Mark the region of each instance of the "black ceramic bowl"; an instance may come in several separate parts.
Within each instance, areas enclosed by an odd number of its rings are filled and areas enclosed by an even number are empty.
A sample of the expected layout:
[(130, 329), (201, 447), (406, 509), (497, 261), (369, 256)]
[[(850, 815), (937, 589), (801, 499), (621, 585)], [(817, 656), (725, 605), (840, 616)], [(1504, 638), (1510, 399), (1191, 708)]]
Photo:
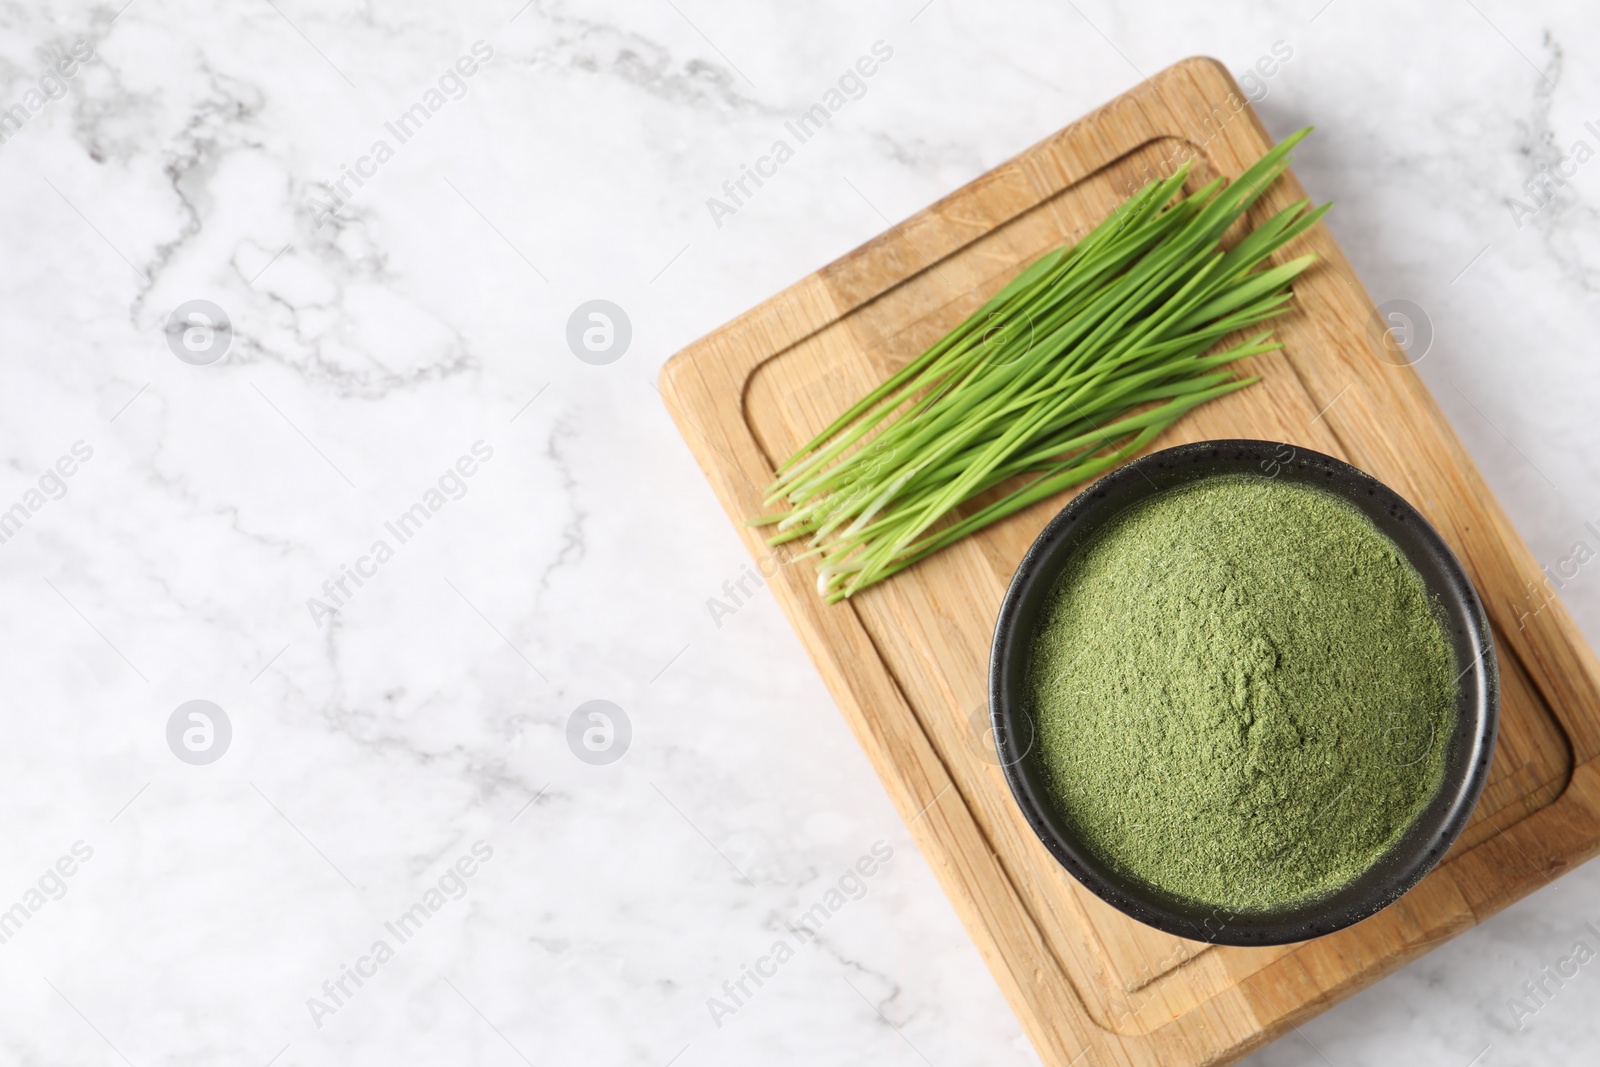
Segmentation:
[[(1058, 861), (1093, 893), (1136, 920), (1181, 937), (1220, 944), (1267, 945), (1301, 941), (1331, 933), (1365, 919), (1399, 898), (1437, 864), (1463, 827), (1484, 788), (1498, 726), (1498, 674), (1491, 633), (1477, 593), (1448, 546), (1408, 502), (1369, 475), (1341, 461), (1301, 447), (1253, 440), (1216, 440), (1162, 450), (1117, 469), (1078, 495), (1045, 527), (1020, 564), (1000, 609), (991, 656), (989, 696), (995, 743), (1014, 797), (1035, 832)], [(1069, 821), (1053, 808), (1034, 741), (1035, 729), (1025, 699), (1025, 672), (1037, 623), (1071, 555), (1127, 508), (1173, 487), (1221, 475), (1244, 475), (1310, 484), (1356, 505), (1397, 545), (1420, 574), (1445, 621), (1459, 678), (1455, 728), (1449, 742), (1441, 789), (1412, 826), (1360, 877), (1327, 895), (1270, 912), (1235, 914), (1157, 892), (1120, 876), (1080, 844)]]

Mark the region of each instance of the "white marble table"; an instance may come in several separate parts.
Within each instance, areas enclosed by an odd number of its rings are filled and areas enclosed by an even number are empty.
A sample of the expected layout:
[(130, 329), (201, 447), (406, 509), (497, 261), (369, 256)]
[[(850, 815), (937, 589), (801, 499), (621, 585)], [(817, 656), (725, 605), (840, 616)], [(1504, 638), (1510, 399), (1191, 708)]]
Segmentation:
[[(1540, 559), (1556, 564), (1600, 517), (1600, 364), (1593, 353), (1600, 282), (1600, 167), (1563, 163), (1577, 140), (1600, 146), (1600, 21), (1592, 7), (1479, 1), (1045, 5), (1012, 1), (714, 5), (705, 0), (363, 5), (280, 0), (116, 0), (100, 6), (19, 0), (0, 19), (0, 179), (5, 375), (0, 519), (6, 737), (1, 756), (0, 932), (0, 1062), (11, 1064), (1026, 1064), (1035, 1056), (673, 429), (652, 384), (662, 360), (691, 340), (1181, 56), (1209, 52), (1241, 72), (1268, 56), (1256, 106), (1275, 133), (1318, 124), (1296, 167), (1376, 297), (1416, 301), (1437, 335), (1421, 371)], [(1580, 870), (1264, 1050), (1252, 1063), (1484, 1065), (1573, 1061), (1600, 1037), (1588, 967), (1518, 1029), (1506, 1001), (1600, 919), (1600, 866)], [(783, 160), (762, 162), (787, 121), (820, 98), (880, 42), (878, 59), (832, 123)], [(595, 334), (580, 360), (567, 342), (569, 318), (592, 299), (621, 307), (632, 338)], [(774, 960), (784, 924), (842, 887), (845, 898), (816, 939)], [(1600, 637), (1600, 569), (1583, 567), (1564, 594), (1588, 634)], [(1522, 186), (1556, 165), (1572, 174), (1539, 206)], [(178, 308), (227, 318), (167, 333)], [(747, 166), (769, 176), (730, 199)], [(224, 712), (190, 720), (192, 699)]]

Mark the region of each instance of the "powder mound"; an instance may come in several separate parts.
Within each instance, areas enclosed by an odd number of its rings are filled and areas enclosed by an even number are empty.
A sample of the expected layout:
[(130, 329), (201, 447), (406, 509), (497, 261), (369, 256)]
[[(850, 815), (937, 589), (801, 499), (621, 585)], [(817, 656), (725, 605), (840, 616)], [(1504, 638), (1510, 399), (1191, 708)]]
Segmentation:
[(1132, 879), (1192, 902), (1251, 913), (1329, 892), (1362, 873), (1410, 825), (1441, 784), (1455, 694), (1452, 652), (1421, 578), (1387, 537), (1356, 508), (1318, 489), (1245, 474), (1205, 480), (1163, 493), (1129, 510), (1075, 555), (1036, 634), (1028, 671), (1030, 709), (1039, 724), (1040, 751), (1056, 804), (1102, 861)]

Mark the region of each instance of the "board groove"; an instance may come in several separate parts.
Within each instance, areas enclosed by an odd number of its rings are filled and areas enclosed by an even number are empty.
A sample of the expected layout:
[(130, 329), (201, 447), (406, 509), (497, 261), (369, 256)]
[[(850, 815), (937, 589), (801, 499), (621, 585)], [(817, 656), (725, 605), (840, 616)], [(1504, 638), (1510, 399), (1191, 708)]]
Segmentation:
[[(1529, 619), (1518, 614), (1516, 591), (1540, 573), (1411, 367), (1381, 366), (1366, 342), (1374, 306), (1322, 224), (1278, 257), (1316, 250), (1324, 262), (1296, 283), (1298, 311), (1277, 323), (1285, 349), (1249, 361), (1263, 382), (1192, 413), (1151, 447), (1215, 437), (1265, 436), (1340, 456), (1382, 478), (1417, 505), (1452, 546), (1483, 593), (1502, 657), (1503, 723), (1489, 784), (1468, 828), (1438, 869), (1390, 909), (1341, 933), (1309, 943), (1255, 949), (1196, 945), (1132, 922), (1081, 888), (1044, 851), (1018, 813), (984, 732), (982, 708), (989, 630), (1009, 576), (1032, 538), (1070, 493), (1032, 507), (836, 607), (823, 604), (793, 545), (769, 550), (743, 520), (758, 513), (774, 465), (853, 400), (951, 328), (1037, 255), (1079, 236), (1167, 161), (1193, 153), (1198, 171), (1236, 175), (1272, 143), (1226, 72), (1212, 60), (1182, 62), (810, 276), (674, 357), (662, 371), (661, 394), (718, 495), (757, 559), (777, 561), (770, 585), (1046, 1063), (1148, 1064), (1227, 1063), (1478, 921), (1600, 849), (1600, 667), (1558, 603)], [(1252, 213), (1256, 219), (1304, 195), (1290, 173)]]

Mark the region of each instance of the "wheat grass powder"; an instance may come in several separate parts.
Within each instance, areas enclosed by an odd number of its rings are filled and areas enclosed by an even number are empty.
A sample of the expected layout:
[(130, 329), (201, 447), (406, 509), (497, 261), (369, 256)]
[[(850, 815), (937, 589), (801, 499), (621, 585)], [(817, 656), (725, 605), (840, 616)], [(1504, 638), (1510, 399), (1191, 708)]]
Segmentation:
[(1312, 486), (1240, 474), (1206, 479), (1162, 493), (1126, 511), (1074, 554), (1037, 629), (1026, 676), (1049, 792), (1086, 847), (1122, 876), (1189, 902), (1248, 914), (1323, 895), (1359, 876), (1415, 819), (1441, 785), (1456, 696), (1453, 658), (1441, 618), (1419, 575), (1392, 541), (1354, 506)]

